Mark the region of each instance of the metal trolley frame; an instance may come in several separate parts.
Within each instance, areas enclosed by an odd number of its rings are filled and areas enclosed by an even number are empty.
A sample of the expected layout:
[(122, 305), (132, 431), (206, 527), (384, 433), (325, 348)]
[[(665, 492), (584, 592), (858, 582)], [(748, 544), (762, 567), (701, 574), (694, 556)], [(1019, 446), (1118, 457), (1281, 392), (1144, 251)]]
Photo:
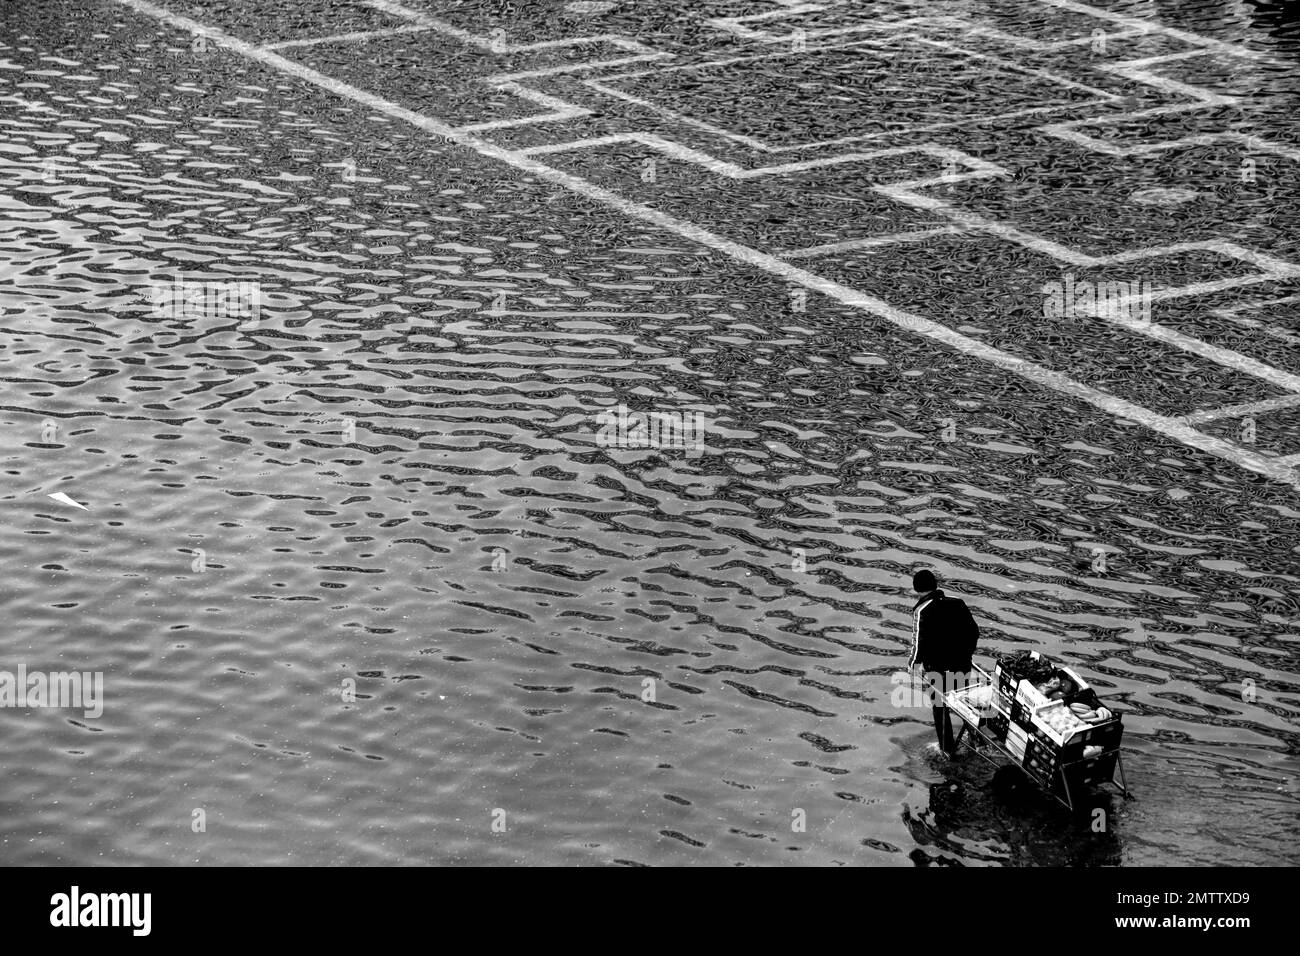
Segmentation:
[[(1119, 742), (1113, 747), (1093, 756), (1059, 764), (1051, 778), (1060, 787), (1048, 785), (1035, 775), (1021, 770), (1022, 774), (1034, 783), (1045, 793), (1055, 799), (1072, 812), (1076, 810), (1075, 795), (1070, 785), (1070, 768), (1099, 761), (1111, 754), (1115, 755), (1115, 768), (1109, 781), (1099, 781), (1115, 785), (1126, 798), (1131, 797), (1125, 778)], [(962, 706), (955, 706), (952, 700), (955, 690), (944, 695), (946, 704), (961, 718), (963, 725), (955, 740), (956, 749), (965, 740), (969, 749), (994, 767), (1004, 766), (987, 751), (992, 751), (1004, 758), (1007, 763), (1021, 769), (1021, 764), (1003, 743), (985, 731), (979, 723), (973, 723), (964, 715)], [(969, 686), (990, 686), (997, 690), (990, 674), (977, 665), (972, 666), (984, 680)], [(1114, 778), (1115, 770), (1120, 775), (1117, 783)], [(976, 744), (974, 737), (983, 743), (982, 747)]]

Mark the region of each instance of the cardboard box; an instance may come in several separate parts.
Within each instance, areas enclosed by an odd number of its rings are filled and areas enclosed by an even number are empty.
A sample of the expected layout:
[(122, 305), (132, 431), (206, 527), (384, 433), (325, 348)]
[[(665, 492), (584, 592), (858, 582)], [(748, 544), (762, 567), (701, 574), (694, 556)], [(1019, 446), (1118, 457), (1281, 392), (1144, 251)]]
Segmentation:
[[(1058, 747), (1063, 747), (1074, 741), (1075, 737), (1087, 731), (1090, 725), (1074, 717), (1063, 701), (1053, 701), (1033, 709), (1030, 715), (1030, 719), (1034, 730), (1045, 736)], [(1065, 731), (1059, 731), (1050, 725), (1044, 715), (1050, 712), (1063, 712), (1073, 717), (1074, 729)]]
[(1021, 703), (1030, 711), (1050, 703), (1049, 699), (1043, 694), (1027, 679), (1022, 679), (1017, 686), (1015, 700)]
[[(999, 661), (994, 670), (994, 686), (1002, 693), (994, 698), (994, 708), (1007, 719), (1005, 747), (1022, 767), (1028, 759), (1035, 775), (1047, 774), (1055, 779), (1065, 770), (1073, 780), (1089, 781), (1106, 777), (1113, 770), (1123, 731), (1120, 718), (1116, 716), (1102, 723), (1085, 722), (1068, 734), (1058, 733), (1037, 716), (1038, 709), (1051, 706), (1067, 706), (1061, 701), (1051, 701), (1029, 680), (1016, 678), (1004, 671)], [(1073, 681), (1080, 690), (1094, 690), (1074, 669), (1056, 664), (1055, 669), (1058, 674)], [(1088, 761), (1086, 765), (1070, 766), (1082, 760), (1084, 748), (1095, 745), (1103, 748), (1103, 754)], [(1045, 659), (1037, 652), (1032, 652), (1031, 657), (1038, 660)]]
[(1048, 709), (1054, 707), (1066, 707), (1062, 701), (1056, 701), (1034, 710), (1030, 716), (1033, 732), (1059, 749), (1069, 748), (1076, 749), (1081, 753), (1083, 746), (1096, 744), (1105, 747), (1112, 744), (1117, 745), (1121, 734), (1119, 717), (1113, 715), (1109, 720), (1097, 723), (1079, 720), (1077, 728), (1067, 733), (1058, 732), (1042, 719), (1041, 714)]
[[(1004, 694), (1010, 698), (1016, 698), (1019, 687), (1027, 681), (1014, 676), (1003, 669), (999, 660), (995, 665), (993, 673), (994, 684)], [(1086, 690), (1091, 689), (1090, 685), (1076, 672), (1070, 667), (1054, 664), (1056, 671), (1070, 678), (1080, 690)], [(1037, 694), (1036, 703), (1040, 704), (1046, 702), (1046, 698), (1030, 683), (1032, 693)], [(1035, 651), (1030, 655), (1033, 660), (1045, 660), (1039, 652)]]
[(1023, 762), (1026, 750), (1027, 741), (1022, 738), (1017, 739), (1009, 733), (1006, 742), (1007, 750), (1017, 762)]
[(1072, 680), (1080, 690), (1084, 690), (1091, 689), (1089, 684), (1080, 676), (1070, 668), (1062, 665), (1058, 665), (1058, 670), (1062, 672)]
[(1029, 741), (1029, 733), (1022, 728), (1013, 724), (1009, 724), (1007, 729), (1006, 744), (1008, 750), (1018, 763), (1023, 761)]

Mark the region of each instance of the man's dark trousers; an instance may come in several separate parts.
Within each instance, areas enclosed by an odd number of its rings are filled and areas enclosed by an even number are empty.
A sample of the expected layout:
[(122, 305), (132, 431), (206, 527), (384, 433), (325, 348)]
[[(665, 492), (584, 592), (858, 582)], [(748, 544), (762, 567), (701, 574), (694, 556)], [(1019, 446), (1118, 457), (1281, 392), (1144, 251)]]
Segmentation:
[(943, 752), (951, 755), (956, 752), (956, 747), (948, 706), (934, 706), (932, 710), (935, 728), (940, 748)]
[(944, 697), (945, 686), (949, 683), (945, 675), (939, 674), (930, 683), (934, 697), (932, 713), (936, 734), (940, 748), (945, 754), (953, 754), (957, 750), (948, 707)]

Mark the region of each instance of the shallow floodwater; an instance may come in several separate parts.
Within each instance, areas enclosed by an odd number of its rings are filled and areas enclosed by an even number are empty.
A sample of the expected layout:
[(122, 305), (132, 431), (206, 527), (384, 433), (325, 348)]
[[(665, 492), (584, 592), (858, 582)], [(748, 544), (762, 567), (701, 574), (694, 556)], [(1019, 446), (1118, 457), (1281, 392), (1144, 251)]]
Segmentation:
[[(18, 0), (0, 11), (0, 409), (5, 624), (0, 669), (103, 671), (105, 711), (0, 710), (7, 773), (0, 794), (0, 863), (1083, 865), (1297, 863), (1299, 492), (820, 298), (794, 310), (786, 282), (230, 52), (192, 50), (189, 34), (112, 3)], [(910, 572), (927, 564), (977, 612), (984, 656), (1030, 646), (1079, 668), (1126, 720), (1125, 768), (1134, 799), (1102, 796), (1103, 832), (1045, 802), (1000, 803), (980, 760), (935, 761), (928, 713), (890, 702), (910, 640)], [(1124, 348), (1105, 328), (1049, 338), (1018, 328), (1002, 304), (1003, 254), (938, 238), (927, 256), (903, 245), (836, 261), (826, 273), (954, 326), (982, 329), (1163, 412), (1194, 388), (1201, 408), (1263, 399), (1234, 377)], [(1300, 260), (1294, 176), (1263, 200), (1241, 195), (1174, 230), (1162, 194), (1132, 217), (1097, 201), (1116, 171), (1099, 153), (1093, 182), (1075, 155), (1056, 192), (1026, 180), (969, 198), (972, 209), (1125, 244), (1123, 229), (1236, 236)], [(789, 182), (738, 186), (725, 202), (688, 180), (657, 182), (674, 214), (791, 248), (834, 241), (836, 226), (886, 214), (846, 175), (805, 196)], [(1268, 6), (1199, 2), (1116, 7), (1293, 63), (1257, 67), (1268, 100), (1242, 110), (1255, 134), (1293, 140), (1300, 39)], [(393, 67), (432, 56), (411, 33), (369, 52), (324, 46), (282, 52), (422, 112), (478, 104), (446, 69), (446, 91)], [(170, 2), (162, 5), (259, 43), (393, 26), (349, 4)], [(596, 416), (618, 404), (634, 410), (703, 414), (704, 449), (604, 447)], [(615, 7), (599, 29), (665, 45), (698, 35), (700, 19), (776, 8), (769, 4), (677, 4), (646, 14)], [(257, 282), (260, 318), (158, 313), (151, 289), (178, 277), (186, 283)], [(675, 79), (656, 88), (711, 121), (762, 132), (754, 107)], [(1126, 189), (1206, 189), (1206, 171), (1157, 155)], [(1024, 4), (933, 3), (973, 22), (1034, 33)], [(1295, 311), (1283, 312), (1273, 335), (1236, 344), (1296, 374)], [(409, 4), (487, 33), (501, 4)], [(1042, 167), (1028, 136), (989, 136), (987, 156)], [(1259, 427), (1282, 454), (1300, 434), (1295, 407)], [(518, 4), (541, 31), (565, 4)], [(1195, 82), (1239, 81), (1208, 61)]]

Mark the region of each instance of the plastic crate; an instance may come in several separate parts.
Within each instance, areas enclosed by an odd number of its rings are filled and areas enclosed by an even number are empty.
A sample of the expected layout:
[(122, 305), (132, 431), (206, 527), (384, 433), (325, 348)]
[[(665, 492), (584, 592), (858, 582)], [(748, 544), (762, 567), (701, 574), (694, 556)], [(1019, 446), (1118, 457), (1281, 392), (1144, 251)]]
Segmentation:
[[(1026, 747), (1025, 760), (1034, 759), (1040, 762), (1049, 773), (1054, 771), (1065, 761), (1069, 759), (1075, 759), (1075, 754), (1064, 755), (1061, 750), (1052, 748), (1048, 743), (1037, 737), (1030, 737)], [(1081, 747), (1078, 757), (1081, 757)]]
[(1113, 779), (1119, 756), (1119, 750), (1115, 749), (1065, 767), (1065, 774), (1073, 788), (1076, 784), (1084, 786), (1109, 782)]
[(1055, 768), (1049, 767), (1038, 759), (1027, 754), (1020, 766), (1026, 774), (1041, 785), (1049, 789), (1054, 789), (1060, 786), (1060, 779)]
[(980, 725), (990, 716), (996, 712), (993, 703), (995, 695), (990, 684), (976, 684), (962, 689), (951, 691), (945, 695), (945, 702), (966, 722), (976, 726)]
[(984, 732), (997, 741), (1005, 741), (1008, 732), (1009, 724), (1009, 717), (1000, 711), (996, 711), (993, 715), (985, 719), (982, 725)]

